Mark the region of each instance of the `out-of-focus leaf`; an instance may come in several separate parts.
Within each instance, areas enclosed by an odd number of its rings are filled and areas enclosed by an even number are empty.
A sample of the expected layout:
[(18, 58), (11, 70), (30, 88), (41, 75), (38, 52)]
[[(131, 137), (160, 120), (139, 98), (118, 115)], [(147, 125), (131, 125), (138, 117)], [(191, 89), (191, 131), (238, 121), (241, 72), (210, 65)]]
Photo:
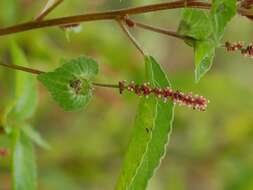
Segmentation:
[[(12, 103), (13, 107), (10, 113), (16, 120), (23, 120), (31, 117), (33, 114), (36, 108), (37, 104), (37, 97), (36, 78), (31, 74), (20, 71), (15, 71), (16, 75), (15, 82), (15, 103)], [(17, 44), (13, 42), (12, 45), (11, 49), (12, 57), (13, 64), (14, 64), (27, 67), (29, 65), (25, 56), (23, 52), (18, 46)]]
[(37, 176), (36, 171), (36, 167), (35, 156), (33, 146), (30, 140), (23, 131), (17, 128), (15, 128), (12, 132), (12, 138), (13, 142), (12, 151), (12, 161), (13, 189), (16, 190), (36, 190), (36, 185), (37, 187), (36, 180)]
[(18, 18), (19, 18), (18, 16), (18, 12), (19, 10), (17, 4), (18, 1), (17, 0), (13, 0), (5, 1), (7, 0), (2, 0), (0, 3), (0, 7), (4, 7), (0, 13), (0, 21), (1, 21), (6, 25), (10, 25), (16, 22), (17, 22)]
[(227, 24), (231, 19), (234, 15), (235, 17), (237, 7), (236, 6), (236, 0), (213, 0), (212, 3), (211, 15), (213, 28), (213, 37), (217, 43), (219, 43), (223, 36), (225, 28)]
[[(140, 189), (145, 189), (150, 179), (159, 165), (165, 153), (165, 149), (168, 142), (168, 138), (171, 132), (172, 128), (174, 106), (172, 102), (165, 103), (161, 100), (159, 100), (155, 97), (151, 97), (147, 99), (143, 97), (140, 101), (137, 115), (135, 121), (133, 132), (129, 146), (124, 160), (123, 167), (122, 171), (117, 184), (116, 189), (118, 190), (133, 189), (131, 190)], [(170, 87), (170, 84), (168, 80), (166, 75), (158, 63), (151, 57), (147, 56), (145, 60), (146, 66), (147, 79), (151, 82), (152, 86), (159, 87)]]
[(27, 124), (24, 124), (22, 127), (23, 132), (35, 143), (39, 146), (45, 149), (50, 149), (50, 146), (41, 136), (33, 127)]
[(85, 107), (88, 103), (92, 97), (92, 88), (90, 80), (92, 78), (98, 73), (98, 64), (92, 59), (83, 56), (76, 59), (66, 60), (62, 60), (63, 65), (52, 72), (44, 73), (39, 75), (38, 78), (47, 88), (51, 93), (56, 102), (66, 111), (76, 111), (81, 109)]

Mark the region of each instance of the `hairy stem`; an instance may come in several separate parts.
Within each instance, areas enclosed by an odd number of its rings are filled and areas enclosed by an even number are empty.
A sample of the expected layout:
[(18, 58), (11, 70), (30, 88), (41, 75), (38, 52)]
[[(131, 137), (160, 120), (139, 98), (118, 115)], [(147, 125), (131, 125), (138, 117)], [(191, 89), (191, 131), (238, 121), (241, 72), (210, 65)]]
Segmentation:
[(26, 23), (16, 25), (0, 29), (0, 36), (12, 34), (40, 28), (50, 27), (55, 26), (65, 25), (91, 21), (100, 20), (114, 20), (120, 17), (123, 17), (127, 15), (133, 15), (140, 14), (157, 11), (172, 9), (188, 7), (204, 9), (210, 9), (211, 6), (210, 3), (200, 2), (188, 2), (187, 4), (185, 0), (177, 0), (179, 1), (160, 3), (154, 4), (136, 7), (109, 11), (94, 13), (79, 15), (66, 17), (62, 17), (53, 19), (37, 21), (26, 22)]

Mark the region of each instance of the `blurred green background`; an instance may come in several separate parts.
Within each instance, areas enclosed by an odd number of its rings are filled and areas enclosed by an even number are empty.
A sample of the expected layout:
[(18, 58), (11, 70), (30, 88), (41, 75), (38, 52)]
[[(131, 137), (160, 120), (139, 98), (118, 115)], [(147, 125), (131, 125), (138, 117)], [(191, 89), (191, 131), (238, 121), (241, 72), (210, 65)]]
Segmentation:
[[(253, 78), (253, 60), (236, 53), (226, 53), (223, 48), (218, 50), (212, 70), (207, 75), (199, 84), (194, 84), (194, 75), (193, 52), (184, 42), (165, 36), (140, 29), (133, 29), (133, 33), (147, 52), (154, 56), (165, 68), (174, 88), (186, 92), (191, 91), (208, 97), (211, 102), (206, 112), (200, 112), (177, 106), (175, 112), (174, 127), (170, 143), (167, 148), (167, 153), (158, 171), (152, 179), (147, 189), (151, 190), (253, 190), (253, 90), (252, 86)], [(39, 190), (57, 190), (61, 189), (76, 190), (106, 190), (113, 189), (120, 171), (123, 158), (130, 137), (138, 101), (138, 97), (127, 95), (120, 96), (117, 91), (109, 89), (96, 89), (94, 99), (84, 111), (73, 113), (66, 113), (59, 108), (42, 85), (38, 83), (38, 88), (40, 96), (38, 108), (35, 117), (30, 121), (33, 125), (51, 145), (52, 150), (46, 150), (36, 147), (39, 176)], [(31, 31), (8, 36), (0, 37), (0, 60), (6, 63), (11, 63), (9, 56), (9, 39), (15, 38), (24, 51), (32, 67), (47, 71), (51, 70), (58, 66), (58, 62), (61, 57), (67, 58), (76, 57), (82, 54), (90, 56), (97, 60), (100, 66), (100, 73), (95, 81), (107, 83), (114, 83), (123, 79), (140, 81), (144, 80), (144, 69), (143, 58), (122, 32), (117, 24), (112, 21), (82, 23), (82, 32), (77, 34), (70, 33), (70, 42), (66, 38), (65, 32), (57, 27)], [(93, 0), (88, 1), (78, 0), (65, 0), (48, 18), (106, 10), (166, 1), (148, 0)], [(0, 0), (0, 27), (12, 25), (33, 19), (46, 2), (46, 0)], [(237, 16), (229, 25), (226, 31), (224, 40), (252, 42), (253, 23), (245, 18)], [(180, 18), (180, 10), (170, 10), (136, 16), (137, 20), (171, 29), (176, 31)], [(0, 111), (2, 111), (14, 90), (13, 83), (14, 72), (0, 67)], [(0, 158), (0, 190), (10, 190), (10, 156)], [(0, 135), (0, 147), (9, 147), (7, 137)]]

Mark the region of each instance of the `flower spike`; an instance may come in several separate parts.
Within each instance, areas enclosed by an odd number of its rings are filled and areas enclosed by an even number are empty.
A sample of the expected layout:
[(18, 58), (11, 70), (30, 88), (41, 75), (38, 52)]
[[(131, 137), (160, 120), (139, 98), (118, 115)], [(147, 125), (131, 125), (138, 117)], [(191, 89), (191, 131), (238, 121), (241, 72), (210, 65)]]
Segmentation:
[(253, 58), (253, 45), (251, 42), (248, 46), (244, 46), (244, 43), (242, 42), (237, 42), (233, 43), (229, 42), (226, 42), (225, 45), (226, 50), (229, 52), (231, 52), (240, 51), (240, 52), (243, 56)]
[(140, 85), (136, 84), (132, 81), (131, 83), (127, 83), (126, 81), (120, 81), (119, 84), (119, 90), (121, 94), (125, 91), (131, 92), (137, 94), (138, 96), (142, 96), (149, 97), (151, 94), (163, 100), (165, 104), (170, 98), (174, 103), (186, 106), (191, 107), (200, 111), (205, 111), (208, 103), (209, 103), (209, 100), (208, 100), (202, 96), (196, 95), (191, 94), (193, 93), (186, 93), (186, 94), (179, 91), (175, 91), (169, 87), (163, 88), (151, 87), (149, 83), (145, 83)]

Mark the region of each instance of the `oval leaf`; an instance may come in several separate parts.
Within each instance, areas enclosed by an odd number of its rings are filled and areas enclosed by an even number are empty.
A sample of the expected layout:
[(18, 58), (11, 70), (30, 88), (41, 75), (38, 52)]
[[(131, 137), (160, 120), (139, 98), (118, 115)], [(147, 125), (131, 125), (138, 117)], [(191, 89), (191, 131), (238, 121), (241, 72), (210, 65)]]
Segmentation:
[(80, 57), (76, 59), (67, 60), (63, 60), (63, 65), (52, 72), (44, 73), (39, 75), (38, 78), (48, 89), (51, 93), (56, 102), (66, 111), (75, 111), (79, 110), (83, 108), (87, 105), (90, 100), (92, 96), (92, 89), (90, 79), (95, 76), (98, 72), (98, 64), (92, 59), (85, 57)]
[[(123, 164), (123, 168), (116, 187), (117, 190), (123, 190), (130, 189), (134, 190), (139, 189), (137, 190), (145, 189), (150, 179), (153, 175), (155, 170), (160, 164), (161, 160), (165, 154), (166, 146), (168, 142), (168, 138), (170, 134), (172, 129), (172, 125), (174, 114), (174, 105), (170, 100), (168, 103), (164, 103), (163, 101), (153, 97), (148, 98), (142, 97), (140, 101), (131, 139)], [(147, 56), (145, 60), (146, 64), (146, 71), (148, 80), (155, 87), (170, 87), (170, 84), (165, 74), (159, 64), (151, 57)]]

